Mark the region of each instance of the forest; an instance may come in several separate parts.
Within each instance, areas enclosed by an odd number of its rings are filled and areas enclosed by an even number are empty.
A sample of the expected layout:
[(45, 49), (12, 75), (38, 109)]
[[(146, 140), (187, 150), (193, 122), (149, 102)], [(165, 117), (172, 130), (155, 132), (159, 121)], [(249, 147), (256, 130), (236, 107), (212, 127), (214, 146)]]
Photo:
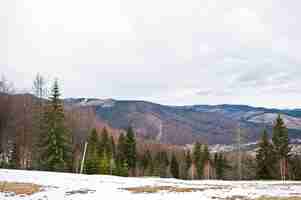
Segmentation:
[(180, 179), (258, 180), (301, 180), (301, 157), (292, 153), (289, 142), (288, 131), (280, 114), (276, 120), (271, 133), (263, 127), (261, 139), (257, 142), (257, 146), (253, 153), (242, 150), (240, 147), (243, 136), (238, 133), (235, 138), (238, 144), (236, 150), (231, 152), (210, 152), (209, 145), (196, 141), (190, 147), (177, 145), (170, 145), (147, 141), (140, 138), (130, 124), (123, 130), (117, 130), (99, 122), (93, 110), (88, 108), (74, 107), (64, 104), (61, 92), (61, 85), (57, 79), (49, 84), (42, 75), (37, 74), (31, 90), (26, 92), (17, 92), (12, 83), (3, 77), (0, 82), (0, 168), (36, 170), (92, 174), (109, 174), (119, 176), (145, 176), (172, 177)]

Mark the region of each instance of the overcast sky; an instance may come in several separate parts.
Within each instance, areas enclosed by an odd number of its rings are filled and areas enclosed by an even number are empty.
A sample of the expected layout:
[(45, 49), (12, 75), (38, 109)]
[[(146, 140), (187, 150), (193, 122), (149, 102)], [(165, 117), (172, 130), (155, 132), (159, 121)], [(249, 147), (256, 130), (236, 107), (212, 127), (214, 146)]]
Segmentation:
[(277, 107), (286, 108), (301, 107), (301, 0), (255, 0), (249, 1), (235, 0), (79, 0), (0, 0), (0, 71), (20, 89), (30, 89), (35, 74), (40, 71), (49, 81), (59, 77), (65, 97), (91, 97), (125, 99), (141, 99), (166, 104), (178, 105), (191, 104), (247, 104), (255, 106)]

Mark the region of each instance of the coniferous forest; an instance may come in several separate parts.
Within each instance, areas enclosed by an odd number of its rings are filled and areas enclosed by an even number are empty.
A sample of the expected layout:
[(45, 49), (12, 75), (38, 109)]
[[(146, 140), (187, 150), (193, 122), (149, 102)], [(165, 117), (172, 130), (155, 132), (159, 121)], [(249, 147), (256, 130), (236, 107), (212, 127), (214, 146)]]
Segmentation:
[(255, 149), (252, 153), (238, 149), (230, 152), (211, 152), (208, 144), (196, 140), (192, 146), (178, 146), (146, 141), (138, 137), (130, 123), (121, 130), (115, 130), (104, 124), (98, 124), (94, 111), (87, 109), (70, 107), (63, 102), (60, 82), (56, 80), (46, 83), (44, 77), (38, 74), (33, 82), (33, 89), (24, 93), (17, 93), (11, 83), (3, 77), (0, 83), (0, 168), (38, 170), (92, 174), (103, 174), (121, 176), (145, 176), (172, 177), (182, 179), (254, 180), (301, 180), (301, 157), (292, 153), (289, 143), (288, 130), (280, 114), (275, 121), (272, 131), (262, 127), (262, 135)]

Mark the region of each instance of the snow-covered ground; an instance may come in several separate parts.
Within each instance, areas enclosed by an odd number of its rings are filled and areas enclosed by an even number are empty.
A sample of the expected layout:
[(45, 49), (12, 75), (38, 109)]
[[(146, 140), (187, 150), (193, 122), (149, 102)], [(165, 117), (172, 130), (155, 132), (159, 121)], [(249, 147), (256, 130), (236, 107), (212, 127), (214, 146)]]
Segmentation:
[[(186, 181), (174, 179), (148, 178), (127, 178), (111, 176), (86, 175), (30, 171), (12, 170), (0, 169), (0, 182), (6, 181), (10, 182), (33, 183), (43, 186), (43, 190), (30, 196), (17, 196), (0, 193), (0, 200), (88, 200), (104, 200), (109, 199), (113, 200), (117, 199), (128, 200), (189, 200), (198, 199), (202, 200), (217, 199), (223, 199), (240, 196), (253, 199), (262, 196), (281, 196), (285, 197), (290, 196), (301, 196), (301, 182), (287, 182), (284, 184), (281, 182), (259, 181), (243, 181), (239, 182), (231, 181)], [(199, 191), (181, 193), (177, 192), (161, 191), (157, 193), (143, 193), (137, 194), (121, 189), (131, 187), (139, 187), (141, 186), (171, 186), (181, 188), (195, 188)]]

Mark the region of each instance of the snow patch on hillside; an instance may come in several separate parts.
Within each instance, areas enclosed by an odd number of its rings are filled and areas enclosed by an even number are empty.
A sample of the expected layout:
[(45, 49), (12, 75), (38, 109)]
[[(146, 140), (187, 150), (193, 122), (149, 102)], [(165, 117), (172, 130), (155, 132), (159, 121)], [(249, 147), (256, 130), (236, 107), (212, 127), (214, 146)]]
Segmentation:
[[(212, 180), (202, 181), (188, 181), (173, 179), (149, 178), (126, 178), (113, 176), (95, 175), (85, 175), (62, 173), (57, 173), (34, 171), (7, 170), (3, 169), (0, 172), (0, 181), (35, 183), (43, 186), (43, 191), (29, 196), (16, 196), (0, 193), (0, 200), (16, 200), (18, 199), (27, 200), (94, 200), (103, 198), (107, 199), (138, 200), (142, 199), (147, 200), (157, 200), (161, 199), (168, 200), (175, 200), (179, 199), (184, 200), (200, 199), (207, 200), (213, 199), (228, 198), (236, 196), (241, 196), (253, 199), (262, 196), (301, 196), (301, 182), (286, 182), (284, 185), (282, 182), (258, 181), (216, 181)], [(136, 187), (142, 186), (167, 186), (183, 188), (196, 188), (199, 190), (195, 192), (180, 193), (164, 191), (149, 194), (147, 193), (134, 194), (121, 188)]]

